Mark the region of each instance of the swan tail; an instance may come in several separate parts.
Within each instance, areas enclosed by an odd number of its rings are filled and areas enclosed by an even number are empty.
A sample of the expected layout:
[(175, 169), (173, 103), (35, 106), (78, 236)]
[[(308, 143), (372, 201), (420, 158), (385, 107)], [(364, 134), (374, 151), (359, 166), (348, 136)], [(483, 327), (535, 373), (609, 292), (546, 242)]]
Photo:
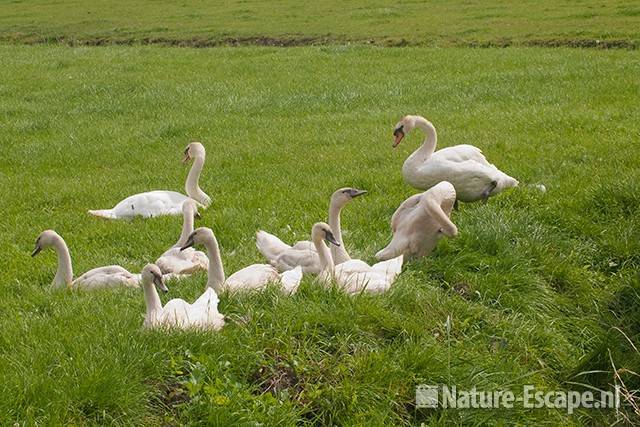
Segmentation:
[(287, 245), (277, 237), (271, 234), (261, 230), (256, 233), (256, 245), (258, 249), (263, 255), (266, 259), (273, 263), (279, 257), (281, 253), (292, 247)]
[(287, 271), (281, 274), (280, 280), (285, 291), (289, 294), (294, 294), (297, 290), (299, 286), (303, 276), (302, 267), (298, 266), (292, 270)]
[(88, 213), (92, 215), (104, 218), (111, 219), (115, 219), (117, 218), (115, 214), (112, 209), (105, 209), (101, 210), (89, 210)]

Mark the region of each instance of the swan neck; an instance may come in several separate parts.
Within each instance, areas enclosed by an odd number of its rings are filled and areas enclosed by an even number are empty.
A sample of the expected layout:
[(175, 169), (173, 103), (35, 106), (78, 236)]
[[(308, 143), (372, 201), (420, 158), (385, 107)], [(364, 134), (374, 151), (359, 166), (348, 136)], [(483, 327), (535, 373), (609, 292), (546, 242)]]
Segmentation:
[(56, 274), (54, 278), (53, 285), (56, 287), (71, 287), (73, 279), (73, 271), (70, 253), (65, 241), (61, 237), (53, 242), (53, 246), (57, 254), (58, 260), (58, 265)]
[(321, 238), (319, 239), (314, 239), (313, 243), (314, 243), (315, 247), (320, 259), (321, 271), (330, 271), (332, 274), (335, 266), (331, 253), (329, 249), (326, 245)]
[(213, 235), (213, 237), (204, 242), (209, 260), (208, 274), (207, 287), (213, 288), (219, 294), (222, 290), (222, 286), (225, 280), (225, 275), (220, 253), (219, 246), (216, 238)]
[(335, 238), (342, 245), (340, 246), (331, 245), (331, 249), (330, 249), (334, 262), (340, 263), (350, 259), (350, 257), (345, 248), (341, 232), (341, 212), (343, 205), (332, 200), (329, 209), (329, 225)]
[(421, 117), (418, 117), (415, 122), (415, 127), (421, 129), (425, 134), (425, 138), (421, 146), (415, 151), (412, 154), (407, 160), (407, 163), (419, 165), (426, 161), (434, 152), (437, 144), (437, 135), (436, 130), (432, 123)]
[(179, 238), (174, 247), (181, 247), (185, 245), (188, 239), (189, 235), (193, 232), (194, 228), (194, 213), (191, 209), (187, 209), (183, 216), (183, 224), (181, 233)]
[(210, 197), (199, 188), (199, 180), (205, 161), (205, 155), (194, 157), (192, 166), (188, 174), (185, 186), (185, 190), (188, 196), (194, 199), (207, 207), (210, 202)]
[(162, 306), (160, 298), (154, 284), (152, 283), (144, 283), (143, 287), (146, 306), (146, 319), (151, 321), (155, 314), (155, 312), (162, 310)]

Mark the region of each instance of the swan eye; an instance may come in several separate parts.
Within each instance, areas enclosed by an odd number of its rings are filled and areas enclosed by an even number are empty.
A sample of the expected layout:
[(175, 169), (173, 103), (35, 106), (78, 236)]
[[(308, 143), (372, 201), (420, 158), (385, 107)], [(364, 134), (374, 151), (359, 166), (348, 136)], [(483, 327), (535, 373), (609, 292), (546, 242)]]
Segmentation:
[(394, 128), (393, 136), (397, 136), (399, 134), (404, 134), (403, 125), (402, 125), (395, 129)]

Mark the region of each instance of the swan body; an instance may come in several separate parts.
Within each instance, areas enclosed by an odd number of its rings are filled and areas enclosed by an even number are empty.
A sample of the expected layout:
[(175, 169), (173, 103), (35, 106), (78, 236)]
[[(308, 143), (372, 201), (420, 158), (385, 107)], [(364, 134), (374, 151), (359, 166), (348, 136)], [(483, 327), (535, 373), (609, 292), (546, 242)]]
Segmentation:
[(312, 230), (312, 239), (321, 260), (322, 270), (318, 277), (321, 282), (328, 284), (333, 280), (347, 293), (354, 294), (362, 292), (377, 293), (384, 292), (389, 289), (401, 271), (403, 262), (403, 254), (389, 260), (377, 263), (372, 266), (361, 260), (349, 260), (338, 265), (334, 264), (330, 250), (322, 240), (327, 240), (330, 244), (339, 245), (327, 223), (316, 223)]
[(224, 316), (218, 312), (219, 299), (213, 288), (208, 288), (192, 305), (179, 298), (171, 300), (162, 306), (156, 287), (160, 288), (164, 292), (168, 291), (164, 283), (163, 275), (159, 267), (154, 264), (148, 264), (142, 271), (141, 277), (146, 306), (146, 312), (143, 327), (148, 328), (208, 329), (213, 330), (219, 330), (225, 325)]
[(376, 254), (377, 260), (388, 260), (403, 255), (410, 257), (421, 257), (430, 254), (442, 236), (455, 237), (458, 232), (456, 225), (449, 219), (456, 199), (456, 192), (454, 187), (451, 183), (444, 181), (439, 183), (422, 193), (411, 196), (400, 205), (392, 217), (391, 222), (393, 237), (388, 246)]
[(182, 205), (183, 223), (181, 234), (176, 244), (163, 253), (156, 261), (155, 265), (159, 267), (163, 274), (173, 274), (178, 277), (182, 277), (200, 271), (207, 271), (209, 263), (207, 256), (203, 252), (190, 248), (180, 251), (181, 246), (185, 244), (194, 227), (194, 218), (198, 215), (196, 202), (192, 199), (188, 198)]
[(173, 191), (158, 190), (137, 194), (127, 197), (111, 209), (89, 210), (89, 214), (110, 219), (128, 219), (138, 216), (145, 218), (163, 215), (180, 215), (182, 211), (182, 205), (187, 199), (192, 198), (206, 208), (211, 202), (210, 197), (199, 188), (199, 178), (204, 164), (206, 152), (204, 146), (198, 142), (192, 142), (186, 147), (184, 162), (193, 159), (193, 164), (187, 178), (185, 186), (186, 195)]
[(138, 287), (141, 277), (139, 274), (134, 274), (120, 266), (115, 265), (96, 268), (90, 270), (73, 280), (73, 271), (69, 249), (63, 238), (53, 230), (45, 230), (39, 236), (36, 241), (36, 246), (31, 256), (36, 256), (41, 250), (52, 246), (58, 255), (58, 267), (56, 275), (53, 282), (53, 287), (65, 287), (77, 289), (85, 289), (90, 290), (104, 288), (129, 287)]
[(484, 200), (505, 190), (518, 185), (518, 181), (498, 169), (492, 164), (488, 162), (480, 149), (471, 145), (459, 145), (442, 149), (434, 152), (437, 142), (437, 134), (434, 125), (422, 116), (404, 116), (394, 129), (395, 140), (393, 146), (396, 147), (411, 130), (417, 127), (425, 132), (426, 137), (421, 147), (409, 156), (404, 163), (402, 170), (403, 177), (408, 184), (415, 188), (426, 190), (443, 181), (448, 181), (454, 186), (458, 200), (465, 202)]
[(280, 283), (285, 291), (291, 294), (296, 292), (302, 278), (303, 273), (301, 267), (280, 274), (274, 266), (267, 264), (253, 264), (238, 271), (226, 278), (216, 237), (211, 229), (206, 227), (201, 227), (194, 230), (180, 250), (185, 250), (196, 244), (201, 244), (206, 248), (209, 262), (207, 286), (213, 288), (217, 292), (228, 291), (259, 290), (265, 288), (268, 283)]
[[(287, 271), (301, 265), (303, 273), (319, 274), (321, 270), (320, 260), (314, 243), (310, 241), (300, 241), (291, 246), (285, 243), (277, 237), (260, 229), (256, 235), (256, 245), (258, 249), (273, 266), (279, 271)], [(353, 188), (341, 188), (334, 192), (331, 197), (329, 209), (329, 223), (334, 236), (342, 245), (331, 247), (331, 253), (335, 263), (339, 264), (351, 259), (343, 244), (340, 219), (341, 210), (354, 198), (367, 193), (366, 191)]]

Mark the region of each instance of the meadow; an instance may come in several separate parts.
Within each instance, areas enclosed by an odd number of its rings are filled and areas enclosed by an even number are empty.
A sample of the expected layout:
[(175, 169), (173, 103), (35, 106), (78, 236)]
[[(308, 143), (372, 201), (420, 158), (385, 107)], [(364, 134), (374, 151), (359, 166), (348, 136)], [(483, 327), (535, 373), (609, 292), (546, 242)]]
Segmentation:
[[(460, 388), (521, 391), (526, 383), (544, 390), (609, 389), (623, 381), (627, 390), (640, 389), (640, 317), (640, 54), (637, 50), (639, 9), (633, 2), (521, 3), (508, 8), (465, 2), (445, 3), (374, 2), (366, 9), (353, 2), (279, 3), (276, 9), (252, 0), (225, 3), (159, 2), (152, 9), (139, 2), (37, 2), (3, 1), (0, 8), (0, 182), (2, 194), (0, 302), (0, 425), (486, 425), (589, 425), (638, 423), (638, 409), (626, 403), (620, 410), (579, 409), (574, 414), (552, 409), (449, 410), (415, 408), (415, 387), (420, 384), (455, 384)], [(430, 257), (409, 262), (388, 294), (347, 296), (305, 277), (297, 295), (284, 297), (275, 287), (249, 295), (221, 295), (220, 309), (229, 322), (220, 333), (142, 331), (144, 302), (141, 290), (75, 292), (50, 289), (57, 262), (52, 250), (30, 258), (37, 235), (46, 228), (56, 229), (68, 242), (76, 275), (96, 266), (119, 264), (136, 273), (177, 240), (182, 218), (168, 217), (129, 221), (108, 221), (88, 215), (87, 209), (108, 208), (130, 194), (154, 189), (183, 190), (187, 169), (180, 161), (189, 141), (202, 141), (208, 152), (200, 185), (214, 200), (195, 225), (212, 227), (217, 236), (227, 274), (262, 260), (255, 246), (255, 232), (262, 228), (290, 242), (307, 238), (314, 222), (326, 219), (329, 195), (338, 187), (351, 186), (369, 190), (343, 211), (343, 239), (353, 257), (368, 260), (391, 239), (389, 221), (398, 204), (417, 191), (402, 183), (401, 163), (419, 145), (422, 135), (414, 131), (396, 150), (391, 148), (393, 125), (405, 114), (420, 114), (435, 123), (440, 147), (470, 143), (523, 185), (480, 204), (463, 204), (451, 216), (460, 233), (457, 239), (443, 240)], [(162, 301), (177, 297), (192, 300), (204, 291), (205, 273), (170, 286)], [(597, 39), (630, 49), (593, 49), (522, 47), (537, 45), (593, 45)], [(315, 45), (291, 47), (246, 46), (199, 49), (171, 47), (269, 43)], [(461, 46), (521, 46), (477, 49)]]
[(640, 41), (639, 33), (640, 7), (635, 0), (592, 0), (570, 1), (528, 0), (516, 2), (504, 0), (488, 2), (462, 0), (438, 1), (399, 0), (392, 2), (381, 0), (358, 1), (352, 0), (326, 0), (307, 2), (288, 0), (267, 1), (255, 0), (231, 0), (222, 2), (195, 0), (155, 0), (151, 5), (144, 1), (103, 0), (96, 2), (77, 0), (4, 0), (0, 6), (0, 40), (31, 43), (56, 42), (91, 45), (145, 43), (191, 46), (213, 46), (222, 44), (295, 45), (338, 43), (362, 43), (382, 45), (465, 46), (580, 46), (637, 48)]

